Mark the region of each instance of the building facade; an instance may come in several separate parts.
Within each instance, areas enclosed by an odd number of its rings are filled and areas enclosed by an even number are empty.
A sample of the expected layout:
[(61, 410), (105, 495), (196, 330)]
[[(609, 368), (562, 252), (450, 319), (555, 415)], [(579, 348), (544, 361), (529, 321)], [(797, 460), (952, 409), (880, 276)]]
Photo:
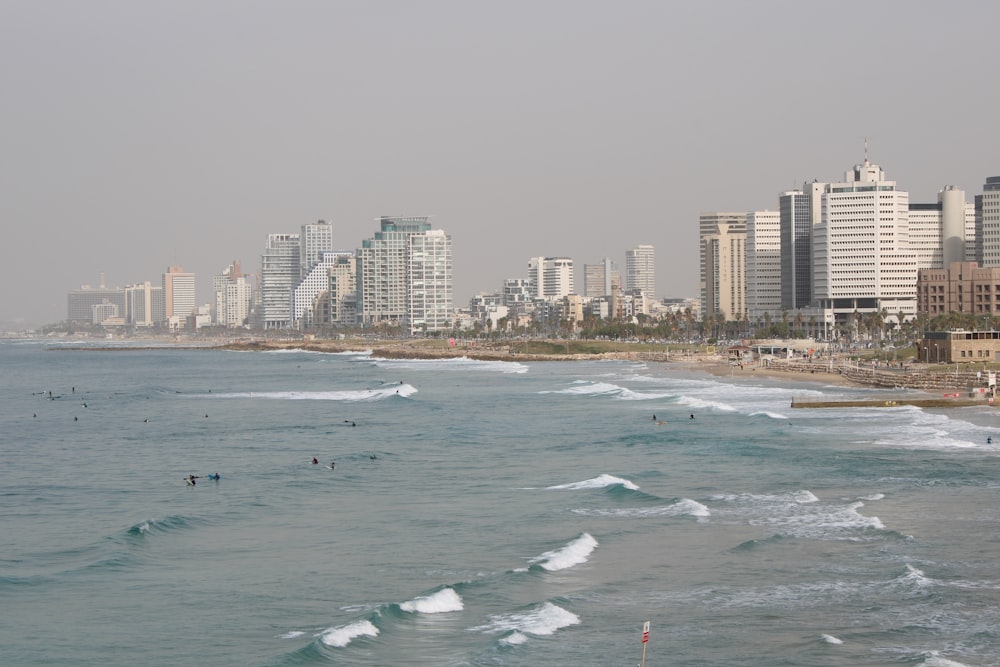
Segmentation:
[(625, 261), (626, 265), (625, 288), (632, 291), (641, 290), (648, 300), (655, 299), (655, 251), (653, 245), (639, 245), (626, 251)]
[(567, 257), (535, 257), (528, 260), (528, 279), (532, 286), (535, 298), (548, 300), (559, 299), (574, 293), (574, 264), (572, 259)]
[(755, 322), (767, 314), (775, 318), (782, 310), (782, 241), (781, 214), (776, 211), (752, 211), (747, 213), (746, 230), (746, 307), (748, 319)]
[(605, 258), (598, 264), (584, 264), (584, 296), (591, 298), (596, 298), (610, 295), (623, 286), (620, 272), (616, 264), (609, 258)]
[(866, 160), (847, 173), (843, 182), (827, 184), (822, 197), (820, 222), (813, 227), (813, 294), (817, 306), (833, 311), (836, 322), (847, 323), (857, 313), (869, 313), (883, 310), (912, 316), (916, 309), (917, 256), (909, 242), (909, 194), (898, 189), (895, 182), (886, 180), (882, 169)]
[(258, 318), (260, 327), (266, 330), (289, 328), (293, 325), (292, 308), (292, 293), (300, 278), (300, 257), (301, 247), (299, 234), (269, 234), (265, 250), (261, 257), (260, 272), (260, 299)]
[(977, 237), (980, 242), (977, 257), (980, 266), (987, 268), (1000, 266), (1000, 176), (986, 178), (982, 194), (975, 197), (975, 202)]
[(452, 288), (451, 238), (441, 230), (432, 230), (427, 217), (399, 217), (383, 216), (380, 220), (380, 230), (363, 242), (357, 253), (357, 299), (360, 324), (367, 326), (382, 324), (399, 327), (411, 333), (445, 329), (451, 320)]
[[(716, 314), (716, 307), (718, 294), (710, 295), (709, 290), (714, 290), (718, 280), (712, 275), (718, 268), (710, 254), (719, 248), (709, 248), (709, 237), (716, 243), (723, 225), (725, 226), (725, 234), (743, 234), (743, 240), (745, 244), (746, 220), (746, 212), (710, 212), (700, 214), (699, 219), (699, 290), (700, 309), (703, 315)], [(712, 307), (708, 308), (711, 301)]]
[(194, 273), (184, 271), (182, 266), (169, 266), (162, 277), (163, 292), (165, 300), (166, 320), (171, 328), (184, 328), (188, 317), (196, 310), (196, 286)]
[(991, 316), (1000, 315), (1000, 267), (980, 267), (974, 262), (953, 262), (945, 269), (923, 269), (918, 272), (917, 297), (917, 311), (932, 317), (952, 312), (969, 313), (976, 315)]
[(705, 289), (706, 299), (703, 312), (705, 316), (721, 316), (728, 321), (736, 321), (744, 318), (747, 312), (746, 307), (746, 213), (741, 222), (726, 223), (722, 222), (716, 223), (716, 233), (703, 236), (703, 244), (706, 257), (705, 277), (706, 281)]

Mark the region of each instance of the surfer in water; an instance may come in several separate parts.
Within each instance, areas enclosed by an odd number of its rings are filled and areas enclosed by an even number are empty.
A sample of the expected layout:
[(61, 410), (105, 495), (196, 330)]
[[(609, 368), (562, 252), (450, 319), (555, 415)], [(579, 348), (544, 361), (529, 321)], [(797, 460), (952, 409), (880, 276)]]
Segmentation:
[(314, 457), (312, 459), (312, 464), (318, 464), (318, 459)]
[(196, 485), (196, 479), (200, 478), (200, 476), (196, 476), (192, 474), (188, 476), (187, 480), (186, 480), (189, 485), (194, 486)]
[(330, 466), (328, 467), (332, 470), (333, 469), (335, 469), (335, 462), (331, 462)]

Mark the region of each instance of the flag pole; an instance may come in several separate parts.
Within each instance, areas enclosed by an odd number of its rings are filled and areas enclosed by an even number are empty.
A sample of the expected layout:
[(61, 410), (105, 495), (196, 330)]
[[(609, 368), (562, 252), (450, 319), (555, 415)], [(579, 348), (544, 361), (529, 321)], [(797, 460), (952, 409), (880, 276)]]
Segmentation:
[(645, 663), (646, 647), (649, 638), (649, 634), (650, 622), (646, 621), (643, 626), (642, 639), (642, 657), (641, 662), (639, 667), (644, 667)]

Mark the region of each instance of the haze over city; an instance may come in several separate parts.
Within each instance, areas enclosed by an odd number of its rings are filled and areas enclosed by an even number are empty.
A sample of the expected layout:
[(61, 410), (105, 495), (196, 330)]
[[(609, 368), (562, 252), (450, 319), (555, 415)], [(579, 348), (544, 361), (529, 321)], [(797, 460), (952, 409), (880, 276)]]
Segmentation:
[(1000, 175), (994, 115), (1000, 95), (992, 84), (998, 7), (990, 3), (957, 3), (932, 10), (901, 2), (840, 4), (835, 8), (790, 3), (399, 2), (34, 2), (11, 0), (0, 5), (0, 82), (4, 97), (0, 209), (7, 237), (0, 255), (1, 322), (28, 325), (56, 322), (66, 317), (66, 292), (105, 276), (109, 286), (158, 279), (168, 266), (180, 265), (197, 275), (199, 303), (210, 301), (211, 277), (235, 259), (254, 274), (268, 233), (291, 232), (319, 219), (332, 221), (336, 247), (351, 251), (378, 229), (379, 215), (426, 215), (453, 238), (455, 306), (479, 291), (495, 291), (505, 277), (524, 277), (529, 256), (563, 255), (582, 265), (608, 256), (620, 262), (626, 249), (641, 243), (656, 246), (657, 296), (698, 296), (698, 213), (777, 208), (777, 194), (813, 179), (832, 181), (863, 159), (866, 136), (870, 155), (914, 202), (931, 202), (946, 184), (975, 195), (987, 177)]

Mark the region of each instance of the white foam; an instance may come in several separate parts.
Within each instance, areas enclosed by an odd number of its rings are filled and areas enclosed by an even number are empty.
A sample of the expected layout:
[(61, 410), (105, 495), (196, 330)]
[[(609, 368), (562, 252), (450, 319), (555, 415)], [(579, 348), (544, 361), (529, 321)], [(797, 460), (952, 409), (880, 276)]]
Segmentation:
[(247, 398), (273, 400), (316, 400), (354, 402), (382, 400), (396, 395), (403, 396), (410, 396), (417, 393), (417, 389), (411, 385), (405, 384), (396, 384), (378, 387), (373, 389), (330, 391), (303, 391), (214, 393), (205, 396), (213, 398)]
[(630, 490), (637, 490), (640, 488), (632, 482), (626, 479), (607, 474), (602, 474), (597, 477), (582, 481), (546, 487), (548, 489), (565, 489), (569, 490), (592, 489), (602, 488), (619, 484)]
[(294, 630), (296, 631), (290, 631), (278, 636), (283, 639), (291, 639), (299, 637), (305, 634), (305, 631), (300, 631)]
[(463, 602), (460, 596), (452, 588), (444, 588), (428, 596), (421, 596), (400, 604), (400, 608), (405, 612), (431, 614), (459, 611), (464, 608)]
[(376, 637), (379, 633), (379, 629), (366, 619), (346, 625), (327, 629), (321, 633), (320, 639), (324, 644), (334, 647), (344, 647), (351, 643), (352, 640), (358, 637)]
[(843, 644), (842, 640), (834, 636), (827, 634), (821, 634), (821, 639), (825, 642), (830, 644), (839, 645)]
[(950, 660), (940, 657), (937, 651), (930, 651), (930, 656), (916, 667), (968, 667), (966, 664)]
[(640, 518), (662, 516), (673, 516), (688, 515), (698, 517), (705, 517), (712, 516), (709, 508), (698, 502), (690, 499), (682, 498), (674, 504), (663, 506), (632, 508), (600, 509), (588, 508), (571, 510), (575, 513), (584, 516), (604, 516), (628, 518)]
[(372, 356), (372, 361), (379, 367), (395, 369), (462, 371), (471, 370), (519, 374), (528, 373), (528, 367), (518, 362), (504, 361), (492, 361), (473, 359), (462, 357), (435, 359), (386, 359)]
[(764, 410), (761, 411), (751, 412), (749, 416), (759, 416), (761, 415), (769, 417), (773, 419), (790, 419), (785, 415), (781, 414)]
[(883, 493), (875, 493), (873, 494), (859, 497), (859, 500), (875, 501), (883, 499), (885, 497)]
[(524, 633), (537, 636), (550, 635), (562, 628), (581, 623), (578, 616), (549, 602), (545, 602), (540, 605), (524, 612), (516, 612), (492, 617), (487, 625), (471, 628), (475, 631), (493, 633), (514, 631), (511, 635), (506, 638), (507, 643), (522, 643), (523, 640), (514, 639), (515, 635)]
[(556, 571), (569, 568), (587, 561), (589, 556), (598, 545), (597, 540), (587, 533), (583, 534), (560, 549), (546, 552), (530, 560), (531, 563), (537, 563), (543, 568), (550, 571)]
[(528, 639), (526, 635), (525, 635), (520, 632), (514, 631), (513, 633), (501, 639), (500, 643), (508, 645), (519, 645), (525, 643)]

